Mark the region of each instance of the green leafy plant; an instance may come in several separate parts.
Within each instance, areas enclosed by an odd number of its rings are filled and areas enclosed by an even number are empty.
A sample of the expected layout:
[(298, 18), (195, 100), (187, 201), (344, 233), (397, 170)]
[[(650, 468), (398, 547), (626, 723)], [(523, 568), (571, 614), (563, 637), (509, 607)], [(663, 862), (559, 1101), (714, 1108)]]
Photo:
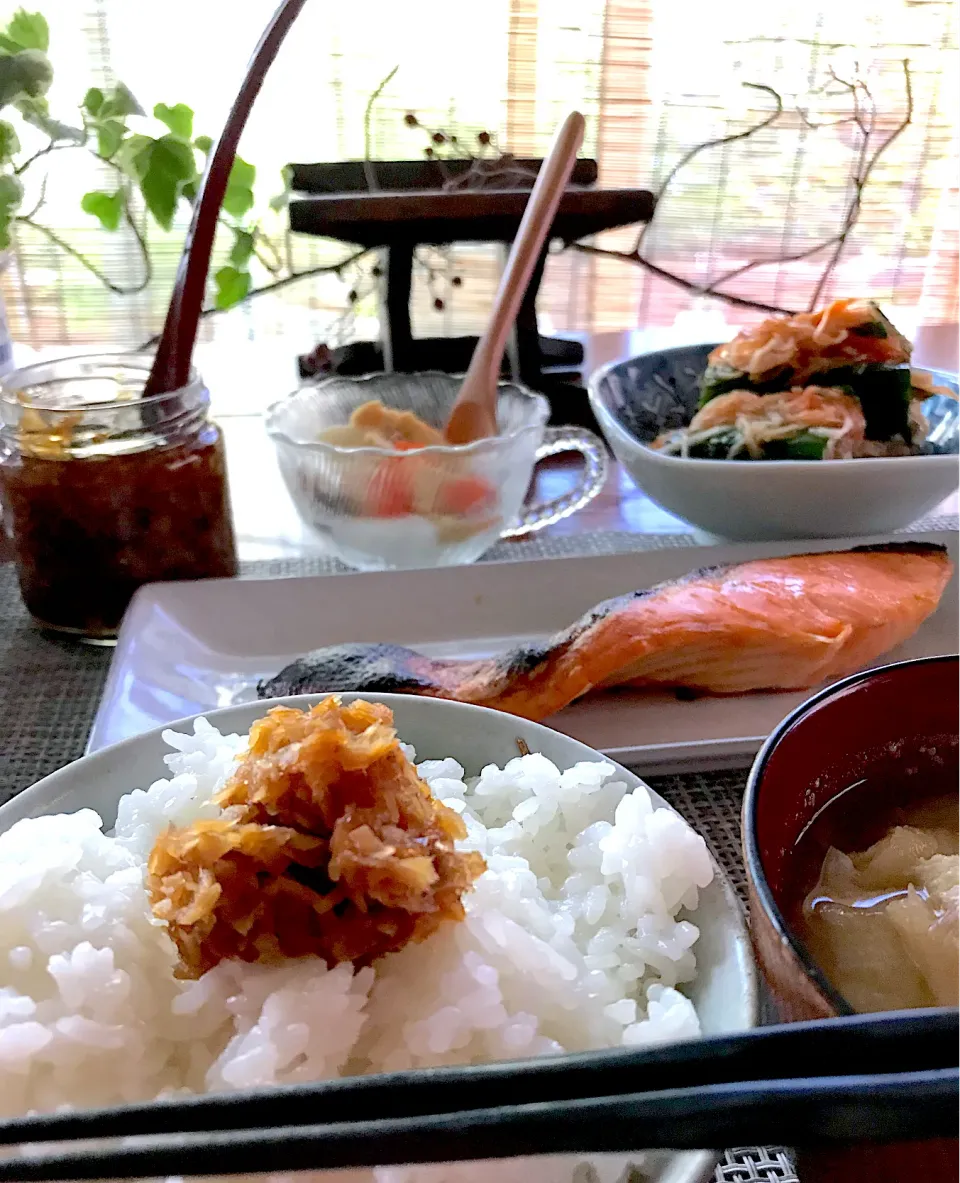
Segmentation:
[[(110, 89), (89, 88), (70, 123), (52, 117), (46, 96), (54, 76), (48, 53), (50, 34), (44, 15), (19, 9), (0, 33), (0, 251), (8, 247), (17, 224), (31, 227), (74, 258), (116, 294), (132, 294), (145, 289), (152, 274), (148, 234), (150, 221), (165, 232), (172, 229), (178, 212), (196, 200), (205, 161), (212, 149), (211, 138), (195, 134), (193, 109), (183, 103), (158, 103), (148, 117), (127, 85), (118, 83)], [(137, 241), (143, 265), (140, 280), (126, 286), (113, 282), (98, 266), (41, 219), (47, 186), (45, 176), (32, 208), (25, 209), (25, 176), (47, 157), (64, 149), (90, 153), (110, 171), (111, 184), (85, 194), (80, 202), (83, 213), (98, 221), (103, 230), (114, 233), (126, 227)], [(237, 156), (232, 169), (220, 221), (232, 240), (228, 261), (213, 275), (215, 309), (226, 309), (252, 293), (251, 262), (256, 258), (274, 278), (284, 272), (283, 256), (264, 231), (255, 214), (256, 167)], [(45, 138), (43, 144), (28, 154), (21, 148), (21, 137), (28, 138), (24, 125)], [(274, 212), (285, 208), (290, 179), (284, 174), (283, 191), (269, 203)]]

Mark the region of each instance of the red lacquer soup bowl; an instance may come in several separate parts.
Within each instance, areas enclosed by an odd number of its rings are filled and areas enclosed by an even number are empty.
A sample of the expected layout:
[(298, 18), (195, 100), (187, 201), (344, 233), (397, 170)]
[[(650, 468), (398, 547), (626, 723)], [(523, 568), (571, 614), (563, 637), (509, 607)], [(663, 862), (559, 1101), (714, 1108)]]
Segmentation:
[[(783, 1021), (794, 1021), (852, 1013), (853, 1008), (813, 960), (796, 931), (795, 921), (804, 897), (817, 881), (820, 863), (806, 838), (812, 827), (827, 818), (841, 833), (870, 835), (845, 849), (862, 849), (874, 840), (870, 819), (930, 798), (958, 791), (958, 657), (944, 656), (905, 662), (857, 674), (813, 696), (785, 719), (766, 741), (750, 773), (743, 806), (742, 835), (750, 898), (750, 927), (756, 955)], [(865, 1144), (842, 1151), (802, 1156), (802, 1183), (913, 1183), (938, 1183), (958, 1180), (958, 1144), (954, 1140), (872, 1147)]]

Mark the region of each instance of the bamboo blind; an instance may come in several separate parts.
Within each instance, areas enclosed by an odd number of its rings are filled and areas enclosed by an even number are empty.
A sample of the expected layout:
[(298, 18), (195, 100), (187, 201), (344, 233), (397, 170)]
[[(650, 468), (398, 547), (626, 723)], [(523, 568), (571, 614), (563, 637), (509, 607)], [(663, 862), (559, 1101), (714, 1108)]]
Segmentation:
[[(788, 109), (808, 103), (832, 66), (841, 77), (859, 61), (877, 101), (879, 125), (888, 130), (904, 111), (901, 58), (911, 59), (914, 120), (879, 162), (865, 192), (860, 219), (825, 295), (870, 294), (882, 300), (905, 324), (957, 321), (957, 0), (875, 0), (869, 10), (817, 0), (799, 9), (783, 0), (748, 0), (733, 6), (702, 0), (486, 0), (481, 5), (435, 0), (367, 0), (359, 5), (308, 4), (263, 89), (241, 149), (259, 167), (264, 204), (284, 161), (359, 158), (363, 155), (363, 111), (370, 93), (394, 65), (401, 66), (371, 116), (372, 153), (383, 159), (416, 157), (426, 141), (402, 122), (407, 111), (464, 139), (489, 129), (505, 150), (541, 155), (564, 112), (578, 106), (589, 119), (585, 151), (598, 159), (601, 185), (657, 188), (678, 158), (696, 143), (741, 131), (770, 110), (770, 97), (741, 85), (753, 81), (778, 88)], [(792, 115), (783, 126), (701, 155), (675, 178), (643, 246), (653, 263), (697, 285), (748, 261), (798, 253), (837, 229), (850, 198), (849, 169), (857, 144), (849, 122), (813, 131)], [(89, 85), (122, 77), (149, 111), (155, 102), (186, 102), (197, 110), (196, 130), (216, 133), (273, 0), (226, 6), (219, 0), (165, 0), (163, 7), (110, 0), (52, 0), (42, 6), (52, 26), (56, 110), (68, 111)], [(37, 234), (20, 232), (3, 285), (14, 336), (30, 344), (132, 346), (159, 329), (182, 244), (183, 225), (169, 235), (152, 234), (155, 277), (148, 291), (136, 298), (113, 298), (81, 267)], [(674, 326), (708, 308), (720, 326), (745, 324), (755, 315), (712, 301), (627, 263), (568, 253), (550, 258), (541, 296), (541, 316), (548, 331)], [(356, 274), (303, 281), (205, 323), (206, 338), (285, 336), (294, 352), (327, 341), (376, 336), (376, 302), (367, 285), (354, 315), (343, 319), (347, 291), (366, 280)], [(414, 329), (419, 335), (477, 331), (497, 282), (499, 258), (493, 249), (457, 246), (432, 256), (432, 283), (421, 268), (413, 297)], [(51, 157), (46, 218), (64, 237), (123, 282), (138, 268), (130, 240), (102, 232), (78, 207), (82, 193), (103, 183), (95, 162), (66, 153)], [(824, 253), (800, 261), (756, 267), (728, 286), (744, 297), (788, 307), (804, 307), (822, 266)], [(336, 258), (343, 247), (306, 238), (292, 245), (300, 269)], [(825, 123), (845, 118), (844, 97), (816, 98), (816, 119)], [(635, 232), (619, 231), (598, 245), (629, 250)]]

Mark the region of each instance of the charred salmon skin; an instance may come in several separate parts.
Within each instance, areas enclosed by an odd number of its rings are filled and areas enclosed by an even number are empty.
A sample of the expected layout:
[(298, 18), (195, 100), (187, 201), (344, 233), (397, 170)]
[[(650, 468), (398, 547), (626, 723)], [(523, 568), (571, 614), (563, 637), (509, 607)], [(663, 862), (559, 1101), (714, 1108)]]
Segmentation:
[(679, 579), (605, 601), (553, 638), (480, 660), (434, 659), (398, 645), (379, 643), (335, 645), (303, 656), (257, 687), (260, 698), (319, 692), (396, 692), (451, 699), (491, 707), (536, 721), (546, 718), (592, 690), (621, 686), (673, 688), (711, 694), (810, 688), (863, 668), (912, 635), (937, 606), (954, 569), (944, 547), (928, 543), (906, 542), (850, 550), (765, 559), (697, 571)]

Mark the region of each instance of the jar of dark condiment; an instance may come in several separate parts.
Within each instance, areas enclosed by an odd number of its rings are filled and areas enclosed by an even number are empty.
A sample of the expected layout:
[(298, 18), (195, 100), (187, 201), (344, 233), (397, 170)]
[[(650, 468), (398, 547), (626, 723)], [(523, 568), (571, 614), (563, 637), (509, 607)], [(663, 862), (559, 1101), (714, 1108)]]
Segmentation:
[(151, 362), (117, 354), (62, 359), (17, 370), (0, 385), (0, 479), (4, 525), (14, 550), (23, 600), (36, 622), (45, 628), (96, 640), (113, 638), (133, 593), (147, 582), (235, 576), (237, 567), (221, 431), (209, 418), (209, 394), (199, 376), (176, 392), (141, 398)]

